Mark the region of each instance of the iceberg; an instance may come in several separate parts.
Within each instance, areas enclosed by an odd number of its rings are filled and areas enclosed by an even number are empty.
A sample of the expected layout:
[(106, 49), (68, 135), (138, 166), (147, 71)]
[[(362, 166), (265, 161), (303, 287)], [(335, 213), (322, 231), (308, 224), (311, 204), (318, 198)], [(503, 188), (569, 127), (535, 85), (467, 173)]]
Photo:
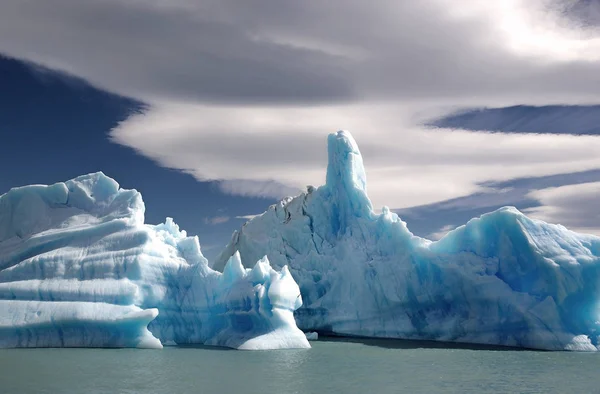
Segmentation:
[(233, 234), (231, 241), (212, 266), (219, 271), (231, 256), (240, 251), (243, 265), (248, 267), (265, 254), (275, 268), (287, 266), (299, 285), (304, 303), (295, 313), (296, 322), (301, 330), (354, 336), (444, 341), (554, 350), (600, 351), (600, 237), (574, 233), (563, 227), (528, 218), (515, 208), (507, 207), (471, 220), (435, 242), (413, 235), (402, 220), (386, 206), (376, 215), (367, 194), (367, 184), (361, 153), (349, 132), (341, 131), (329, 136), (326, 184), (316, 189), (311, 188), (297, 197), (284, 199), (250, 221)]
[(138, 191), (121, 189), (116, 181), (99, 172), (49, 186), (35, 185), (12, 189), (0, 197), (0, 347), (126, 347), (161, 348), (163, 344), (204, 344), (246, 349), (310, 348), (304, 334), (295, 324), (293, 313), (302, 303), (299, 288), (286, 266), (275, 272), (267, 258), (260, 257), (252, 269), (243, 268), (239, 254), (232, 254), (221, 273), (211, 269), (202, 254), (198, 237), (189, 237), (169, 218), (161, 225), (144, 224), (144, 203)]
[(318, 333), (316, 332), (306, 332), (305, 334), (307, 339), (310, 341), (314, 341), (318, 340)]

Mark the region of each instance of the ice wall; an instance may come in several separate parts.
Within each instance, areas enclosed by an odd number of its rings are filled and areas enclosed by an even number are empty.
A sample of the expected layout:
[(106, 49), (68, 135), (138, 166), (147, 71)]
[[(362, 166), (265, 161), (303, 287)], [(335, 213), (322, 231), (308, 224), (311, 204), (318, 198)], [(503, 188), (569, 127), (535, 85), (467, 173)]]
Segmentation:
[(144, 204), (138, 191), (120, 189), (118, 183), (100, 172), (49, 186), (30, 186), (13, 189), (0, 197), (0, 347), (46, 347), (51, 346), (138, 347), (161, 348), (163, 343), (199, 343), (245, 349), (266, 349), (310, 346), (304, 335), (295, 325), (292, 312), (302, 304), (298, 287), (285, 266), (278, 272), (272, 269), (267, 259), (261, 256), (253, 269), (244, 269), (237, 254), (232, 256), (224, 274), (212, 270), (202, 255), (197, 237), (188, 237), (170, 218), (156, 226), (144, 224)]
[(504, 208), (471, 220), (436, 242), (414, 236), (396, 214), (384, 207), (381, 214), (375, 214), (367, 195), (366, 178), (359, 149), (349, 132), (341, 131), (328, 136), (329, 159), (326, 185), (296, 197), (284, 199), (244, 225), (216, 261), (214, 267), (219, 270), (232, 253), (241, 252), (243, 265), (248, 265), (266, 254), (274, 267), (288, 266), (300, 287), (304, 303), (295, 315), (299, 327), (306, 331), (317, 331), (360, 336), (450, 341), (556, 350), (600, 350), (600, 238), (572, 232), (563, 227), (528, 218), (513, 207)]

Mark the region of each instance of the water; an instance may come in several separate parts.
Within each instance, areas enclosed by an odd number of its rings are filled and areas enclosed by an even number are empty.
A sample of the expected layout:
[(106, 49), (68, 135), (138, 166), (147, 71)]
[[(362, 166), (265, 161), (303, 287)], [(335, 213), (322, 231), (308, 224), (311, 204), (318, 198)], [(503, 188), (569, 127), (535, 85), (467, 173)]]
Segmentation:
[(314, 349), (246, 352), (204, 347), (166, 348), (162, 350), (104, 349), (0, 349), (0, 394), (20, 393), (85, 394), (114, 393), (262, 393), (286, 394), (291, 393), (399, 393), (600, 393), (600, 353), (546, 352), (486, 349), (473, 349), (466, 347), (445, 348), (441, 345), (417, 342), (368, 340), (356, 341), (329, 339), (312, 343)]

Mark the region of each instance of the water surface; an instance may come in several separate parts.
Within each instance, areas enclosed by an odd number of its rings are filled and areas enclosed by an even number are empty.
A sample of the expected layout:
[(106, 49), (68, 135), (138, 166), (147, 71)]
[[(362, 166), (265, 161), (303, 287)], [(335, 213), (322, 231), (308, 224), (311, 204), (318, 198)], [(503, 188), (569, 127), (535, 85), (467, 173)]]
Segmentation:
[(158, 350), (112, 349), (0, 349), (0, 392), (4, 394), (23, 393), (84, 393), (88, 394), (111, 393), (278, 393), (399, 393), (600, 393), (600, 354), (588, 353), (524, 351), (488, 348), (452, 347), (446, 345), (404, 341), (355, 340), (326, 339), (312, 343), (311, 350), (238, 351), (206, 347), (181, 347)]

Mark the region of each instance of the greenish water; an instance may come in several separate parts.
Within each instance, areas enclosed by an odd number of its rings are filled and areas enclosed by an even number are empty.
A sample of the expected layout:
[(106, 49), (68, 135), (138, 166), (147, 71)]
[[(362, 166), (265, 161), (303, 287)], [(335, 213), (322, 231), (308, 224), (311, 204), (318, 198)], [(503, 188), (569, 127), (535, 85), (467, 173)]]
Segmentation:
[(0, 393), (79, 393), (93, 394), (102, 393), (278, 393), (490, 393), (600, 393), (600, 354), (588, 353), (551, 352), (458, 348), (444, 348), (440, 345), (401, 341), (354, 341), (329, 339), (312, 343), (313, 348), (308, 350), (255, 351), (251, 352), (209, 348), (166, 348), (162, 350), (106, 349), (10, 349), (0, 350)]

